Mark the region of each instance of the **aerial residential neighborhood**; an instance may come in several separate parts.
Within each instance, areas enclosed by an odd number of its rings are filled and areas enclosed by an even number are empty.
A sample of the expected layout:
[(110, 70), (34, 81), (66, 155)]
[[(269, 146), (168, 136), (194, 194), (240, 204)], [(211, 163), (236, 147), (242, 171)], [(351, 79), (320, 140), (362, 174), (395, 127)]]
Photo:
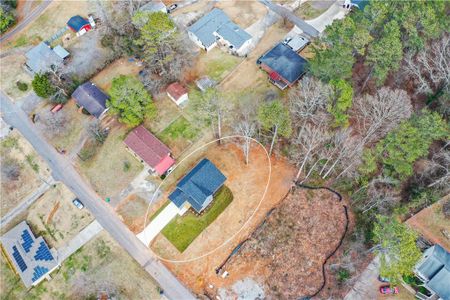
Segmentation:
[(0, 2), (0, 187), (0, 299), (343, 299), (347, 300), (392, 299), (450, 300), (450, 1), (343, 0), (195, 0), (67, 1), (9, 0)]

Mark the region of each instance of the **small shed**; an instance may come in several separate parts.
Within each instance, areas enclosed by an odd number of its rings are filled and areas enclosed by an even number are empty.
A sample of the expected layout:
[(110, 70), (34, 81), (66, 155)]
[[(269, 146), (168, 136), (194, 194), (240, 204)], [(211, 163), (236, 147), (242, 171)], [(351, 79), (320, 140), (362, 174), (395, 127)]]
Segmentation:
[(203, 92), (205, 92), (208, 88), (212, 88), (212, 87), (216, 86), (216, 82), (208, 77), (209, 76), (204, 76), (200, 78), (196, 81), (196, 83), (197, 87)]
[(84, 18), (79, 15), (78, 15), (71, 17), (67, 23), (67, 25), (71, 30), (77, 34), (77, 36), (80, 36), (84, 34), (88, 31), (92, 29), (92, 27), (88, 19)]
[(174, 82), (167, 87), (166, 91), (169, 98), (173, 100), (177, 105), (181, 105), (183, 103), (188, 100), (188, 92), (186, 88), (179, 83), (178, 82)]
[(106, 107), (106, 101), (109, 97), (102, 91), (93, 83), (89, 81), (87, 81), (76, 89), (72, 95), (77, 104), (81, 107), (87, 110), (90, 114), (94, 116), (98, 119), (102, 118), (108, 109)]

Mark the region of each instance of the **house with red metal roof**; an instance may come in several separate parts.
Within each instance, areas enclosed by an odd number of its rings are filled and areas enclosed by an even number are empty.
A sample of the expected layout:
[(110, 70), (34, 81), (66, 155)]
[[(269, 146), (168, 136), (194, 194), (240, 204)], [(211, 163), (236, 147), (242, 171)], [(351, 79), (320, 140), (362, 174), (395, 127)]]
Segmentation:
[(168, 86), (166, 90), (167, 94), (171, 100), (173, 100), (176, 104), (180, 106), (183, 103), (188, 100), (188, 92), (186, 88), (179, 83), (178, 82), (174, 82)]
[(71, 30), (77, 34), (77, 36), (80, 36), (92, 29), (92, 26), (88, 19), (84, 18), (79, 15), (78, 15), (71, 17), (67, 23), (67, 25)]
[(159, 175), (163, 175), (174, 165), (175, 161), (171, 156), (171, 152), (170, 149), (144, 127), (140, 125), (128, 134), (124, 142), (128, 150), (145, 165), (149, 167), (154, 172)]

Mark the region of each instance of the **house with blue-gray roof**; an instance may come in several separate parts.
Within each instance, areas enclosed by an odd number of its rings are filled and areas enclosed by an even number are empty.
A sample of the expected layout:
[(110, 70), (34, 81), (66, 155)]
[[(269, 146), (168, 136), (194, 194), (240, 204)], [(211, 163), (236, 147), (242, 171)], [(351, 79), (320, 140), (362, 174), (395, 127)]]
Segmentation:
[(188, 34), (191, 40), (204, 50), (208, 51), (215, 47), (219, 43), (227, 47), (230, 51), (240, 55), (246, 54), (246, 53), (251, 42), (252, 36), (236, 24), (220, 9), (214, 8), (212, 11), (205, 15), (188, 28)]
[(56, 251), (50, 249), (45, 241), (42, 237), (35, 237), (25, 220), (6, 233), (0, 239), (2, 250), (8, 260), (9, 264), (20, 277), (26, 288), (29, 288), (36, 285), (46, 278), (47, 278), (50, 273), (56, 269), (59, 265)]
[(418, 278), (420, 278), (423, 282), (423, 286), (427, 291), (417, 292), (416, 298), (424, 300), (450, 300), (450, 253), (438, 244), (436, 244), (425, 251), (421, 260), (417, 264), (414, 271)]
[(198, 213), (200, 213), (212, 202), (214, 194), (224, 185), (226, 178), (218, 168), (209, 160), (207, 158), (203, 159), (179, 181), (174, 191), (169, 195), (169, 199), (179, 208), (181, 212), (185, 212), (190, 206)]

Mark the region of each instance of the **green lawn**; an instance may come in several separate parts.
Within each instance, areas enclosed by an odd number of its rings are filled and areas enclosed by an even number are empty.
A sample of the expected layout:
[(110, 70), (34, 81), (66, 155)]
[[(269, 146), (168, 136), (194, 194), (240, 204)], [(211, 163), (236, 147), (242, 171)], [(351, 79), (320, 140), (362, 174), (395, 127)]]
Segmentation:
[(185, 118), (181, 116), (173, 122), (161, 132), (156, 136), (170, 148), (175, 156), (176, 157), (194, 141), (198, 134), (199, 130), (194, 126)]
[(223, 186), (216, 194), (210, 207), (209, 207), (199, 216), (194, 213), (190, 210), (182, 216), (178, 216), (174, 219), (162, 230), (162, 233), (181, 253), (194, 241), (196, 237), (218, 217), (233, 200), (233, 195), (229, 187)]
[(217, 48), (215, 48), (207, 53), (203, 53), (198, 63), (199, 67), (199, 74), (206, 75), (215, 81), (219, 82), (229, 74), (242, 60), (242, 58), (237, 57), (223, 51)]

